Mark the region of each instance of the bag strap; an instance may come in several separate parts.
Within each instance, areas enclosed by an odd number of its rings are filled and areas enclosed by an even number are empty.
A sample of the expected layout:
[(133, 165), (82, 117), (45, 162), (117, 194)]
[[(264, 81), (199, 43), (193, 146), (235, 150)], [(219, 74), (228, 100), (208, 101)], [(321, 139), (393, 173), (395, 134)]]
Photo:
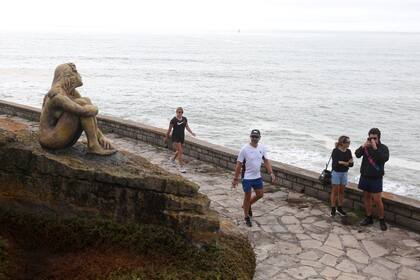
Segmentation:
[(369, 163), (378, 171), (380, 171), (381, 168), (380, 167), (375, 161), (369, 153), (368, 150), (367, 146), (366, 148), (365, 146), (364, 151), (367, 157)]
[(324, 169), (328, 169), (329, 164), (332, 158), (332, 156), (333, 152), (332, 152), (328, 161), (326, 165), (326, 168)]

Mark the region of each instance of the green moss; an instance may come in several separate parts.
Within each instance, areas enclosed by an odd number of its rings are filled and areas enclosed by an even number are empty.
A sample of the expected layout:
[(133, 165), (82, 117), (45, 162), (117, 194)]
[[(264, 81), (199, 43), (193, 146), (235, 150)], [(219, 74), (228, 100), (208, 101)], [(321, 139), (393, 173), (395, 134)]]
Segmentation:
[(7, 253), (7, 242), (3, 239), (2, 239), (0, 235), (0, 279), (7, 279), (6, 274), (8, 266)]
[[(27, 242), (25, 246), (38, 246), (38, 244), (48, 244), (49, 250), (56, 252), (63, 252), (76, 251), (93, 247), (108, 248), (117, 246), (132, 251), (150, 261), (146, 266), (128, 271), (115, 271), (109, 275), (109, 280), (122, 279), (229, 279), (252, 279), (255, 267), (255, 256), (249, 242), (241, 237), (220, 235), (216, 238), (212, 244), (199, 248), (195, 247), (185, 238), (170, 228), (157, 225), (143, 224), (119, 224), (109, 220), (75, 218), (71, 219), (61, 219), (57, 217), (36, 217), (32, 215), (0, 211), (0, 223), (8, 225), (13, 229), (12, 234)], [(155, 260), (161, 260), (157, 264)]]

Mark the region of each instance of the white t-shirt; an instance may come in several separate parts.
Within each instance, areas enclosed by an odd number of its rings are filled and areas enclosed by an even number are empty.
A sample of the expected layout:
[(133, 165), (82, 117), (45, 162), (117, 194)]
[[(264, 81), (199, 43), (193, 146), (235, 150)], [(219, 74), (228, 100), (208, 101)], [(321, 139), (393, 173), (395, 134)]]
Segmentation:
[(267, 159), (266, 152), (266, 148), (262, 144), (258, 144), (258, 146), (254, 148), (251, 144), (247, 144), (242, 147), (238, 156), (237, 161), (244, 163), (245, 160), (245, 171), (243, 179), (256, 179), (261, 177), (260, 169), (264, 158)]

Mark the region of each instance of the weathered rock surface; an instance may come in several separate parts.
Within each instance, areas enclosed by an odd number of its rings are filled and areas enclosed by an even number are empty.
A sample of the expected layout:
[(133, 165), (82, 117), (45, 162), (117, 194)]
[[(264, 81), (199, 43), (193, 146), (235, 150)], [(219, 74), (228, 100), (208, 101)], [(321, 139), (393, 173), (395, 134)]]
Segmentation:
[(199, 186), (177, 175), (171, 174), (141, 157), (127, 152), (119, 152), (111, 156), (103, 157), (85, 154), (84, 145), (78, 144), (71, 148), (57, 152), (45, 151), (37, 142), (37, 132), (29, 126), (6, 118), (0, 118), (0, 201), (1, 207), (25, 208), (31, 211), (47, 211), (67, 215), (102, 216), (122, 222), (130, 221), (167, 224), (178, 229), (193, 239), (201, 239), (219, 230), (219, 221), (215, 211), (209, 209), (210, 201), (205, 195), (198, 193)]

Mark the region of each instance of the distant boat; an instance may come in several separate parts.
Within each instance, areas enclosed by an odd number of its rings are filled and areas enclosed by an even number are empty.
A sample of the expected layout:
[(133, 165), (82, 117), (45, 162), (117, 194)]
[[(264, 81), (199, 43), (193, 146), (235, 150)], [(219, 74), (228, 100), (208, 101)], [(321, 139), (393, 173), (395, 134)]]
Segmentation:
[(237, 32), (240, 33), (241, 31), (239, 28)]

